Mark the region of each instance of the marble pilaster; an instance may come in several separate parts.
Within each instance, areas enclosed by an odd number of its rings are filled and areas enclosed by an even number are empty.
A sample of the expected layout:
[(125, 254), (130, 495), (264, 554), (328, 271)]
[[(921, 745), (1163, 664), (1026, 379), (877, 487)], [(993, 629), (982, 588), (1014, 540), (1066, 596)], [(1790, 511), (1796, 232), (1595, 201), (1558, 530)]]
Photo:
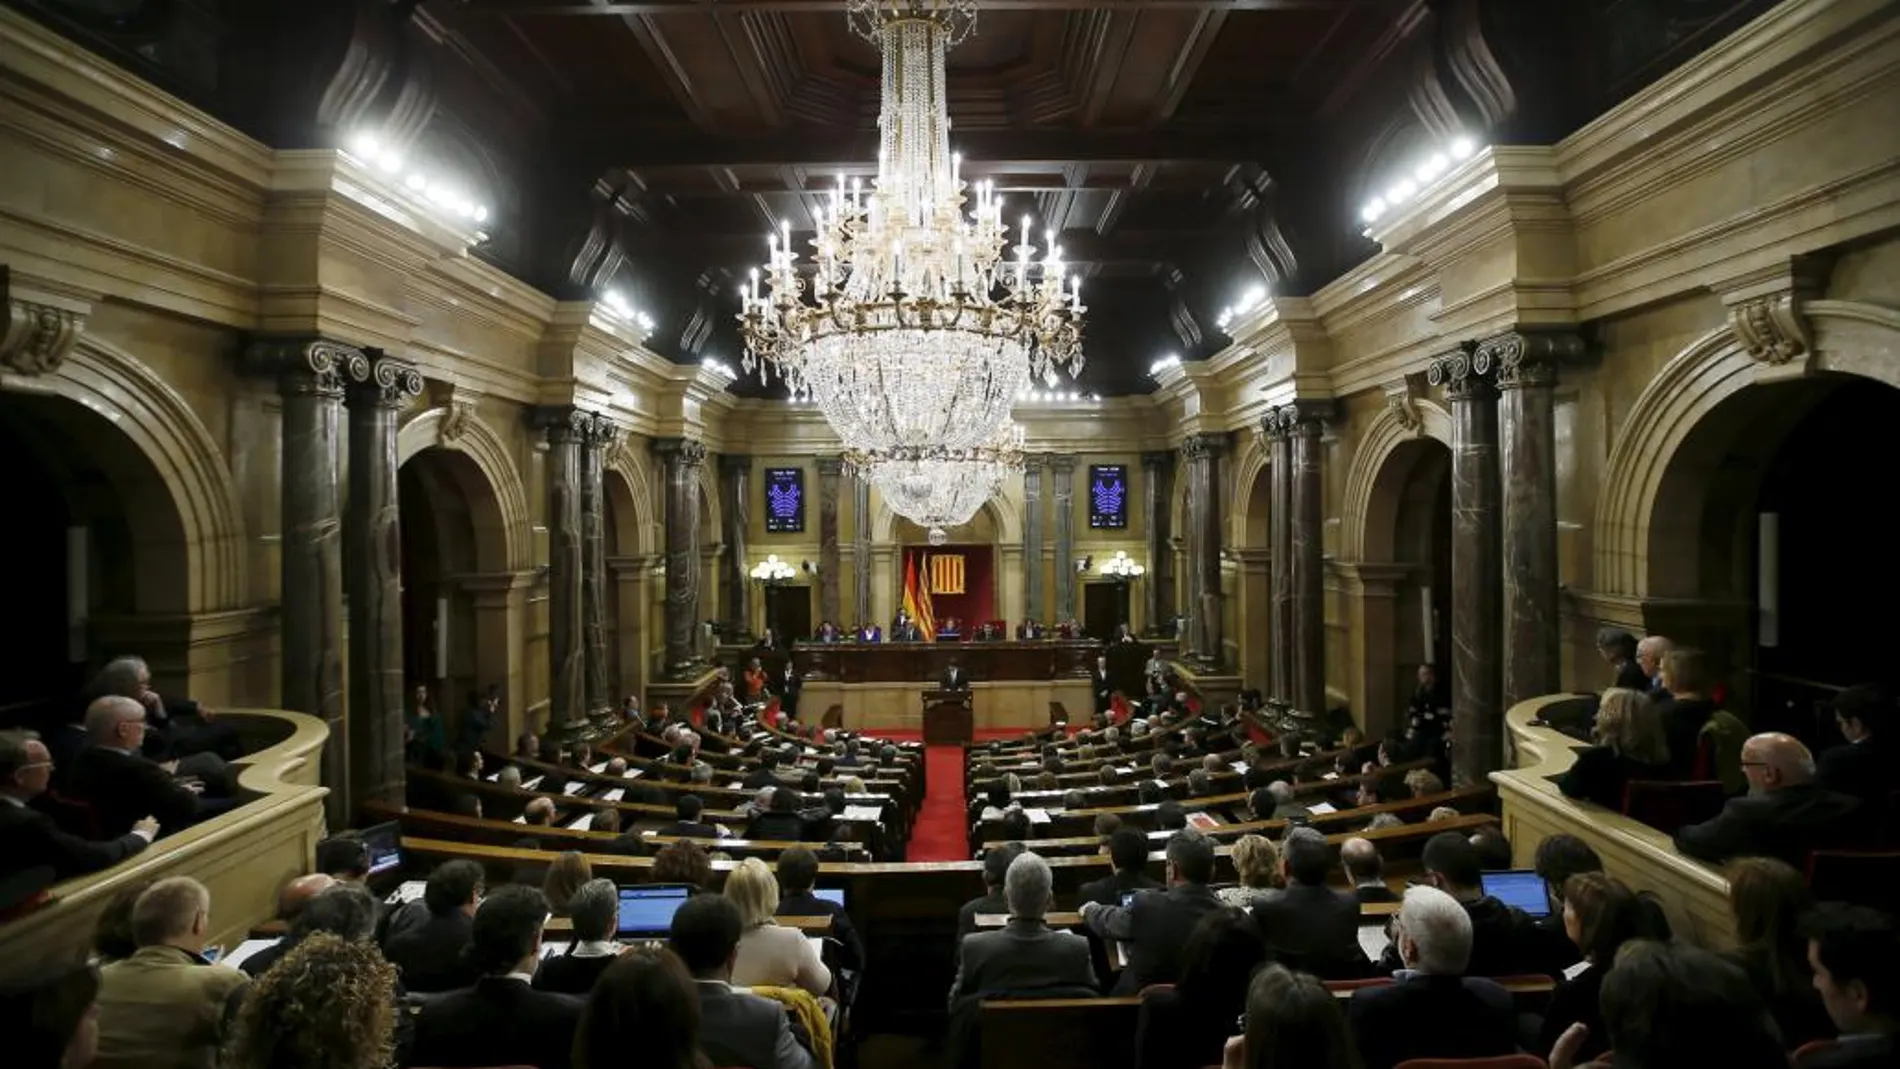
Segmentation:
[(1039, 454), (1025, 455), (1024, 484), (1023, 546), (1024, 617), (1046, 623), (1043, 600), (1043, 576), (1042, 553), (1044, 539), (1042, 498), (1044, 458)]
[[(870, 484), (861, 478), (853, 478), (853, 555), (854, 613), (857, 620), (871, 619), (871, 541)], [(844, 622), (832, 618), (833, 625), (843, 627)]]
[(249, 367), (274, 376), (281, 399), (280, 648), (283, 708), (322, 718), (331, 731), (322, 760), (323, 782), (333, 788), (326, 800), (326, 816), (333, 828), (347, 822), (350, 799), (345, 706), (340, 470), (342, 402), (347, 379), (368, 377), (368, 359), (355, 348), (322, 339), (258, 339), (245, 354)]
[(704, 444), (691, 438), (654, 439), (651, 449), (664, 460), (664, 515), (665, 597), (664, 607), (665, 671), (676, 676), (690, 672), (697, 663), (697, 628), (699, 620), (699, 472), (707, 454)]
[(534, 418), (547, 439), (546, 463), (548, 551), (548, 635), (550, 696), (546, 732), (558, 736), (577, 732), (586, 713), (586, 652), (584, 607), (585, 533), (583, 440), (593, 431), (593, 416), (571, 407), (555, 406), (535, 410)]
[(1443, 387), (1451, 409), (1452, 435), (1452, 634), (1453, 778), (1459, 786), (1482, 784), (1501, 765), (1503, 736), (1501, 678), (1501, 556), (1499, 536), (1500, 503), (1496, 390), (1489, 378), (1489, 363), (1468, 344), (1434, 359), (1427, 370), (1430, 384)]
[(360, 363), (351, 360), (352, 379), (347, 388), (349, 435), (348, 505), (343, 524), (343, 578), (350, 616), (348, 631), (348, 728), (351, 802), (376, 801), (401, 805), (405, 795), (404, 715), (405, 687), (403, 656), (397, 440), (399, 412), (422, 391), (423, 381), (414, 367), (369, 349)]
[(749, 626), (749, 597), (751, 588), (747, 547), (752, 456), (740, 454), (721, 455), (719, 464), (721, 503), (722, 535), (726, 548), (724, 559), (723, 606), (722, 610), (725, 641), (743, 643), (752, 638)]
[(1292, 549), (1292, 498), (1291, 421), (1286, 418), (1291, 409), (1272, 409), (1261, 419), (1268, 446), (1269, 636), (1269, 676), (1265, 693), (1282, 702), (1295, 701), (1293, 580), (1294, 560)]
[(1172, 623), (1175, 612), (1172, 534), (1172, 495), (1174, 468), (1174, 453), (1166, 451), (1143, 452), (1141, 459), (1146, 507), (1146, 551), (1148, 571), (1144, 590), (1146, 630), (1150, 636), (1172, 636)]
[(844, 465), (839, 457), (823, 457), (818, 459), (819, 487), (818, 510), (819, 524), (819, 618), (837, 621), (841, 612), (840, 496)]
[(1196, 660), (1207, 666), (1217, 666), (1223, 661), (1222, 638), (1221, 539), (1219, 461), (1227, 446), (1226, 434), (1210, 432), (1192, 435), (1183, 442), (1181, 452), (1187, 463), (1188, 540), (1191, 548), (1190, 605), (1192, 644)]
[(1074, 476), (1078, 458), (1072, 454), (1051, 454), (1048, 458), (1054, 532), (1054, 601), (1051, 617), (1057, 621), (1076, 618), (1075, 592), (1076, 578), (1074, 563)]
[(581, 437), (581, 473), (582, 587), (581, 608), (584, 643), (584, 713), (596, 720), (610, 715), (617, 704), (613, 696), (609, 672), (610, 652), (608, 646), (604, 479), (605, 459), (618, 445), (618, 429), (609, 418), (593, 414)]
[(1290, 554), (1289, 613), (1291, 625), (1291, 702), (1296, 710), (1318, 716), (1326, 709), (1323, 535), (1323, 490), (1320, 455), (1323, 420), (1332, 414), (1331, 403), (1300, 403), (1283, 408), (1283, 422), (1288, 425), (1288, 460), (1290, 491), (1287, 540)]

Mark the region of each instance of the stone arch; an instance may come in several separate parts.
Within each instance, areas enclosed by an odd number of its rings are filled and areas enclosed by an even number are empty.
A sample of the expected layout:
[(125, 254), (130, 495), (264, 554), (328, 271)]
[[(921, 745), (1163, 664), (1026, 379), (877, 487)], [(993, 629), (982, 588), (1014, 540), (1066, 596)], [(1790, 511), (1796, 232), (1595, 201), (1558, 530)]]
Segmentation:
[(134, 527), (134, 553), (138, 564), (133, 607), (138, 614), (189, 614), (238, 608), (246, 601), (243, 560), (245, 536), (235, 483), (217, 442), (186, 401), (150, 369), (125, 352), (83, 334), (57, 371), (40, 378), (4, 377), (5, 390), (56, 397), (77, 403), (119, 430), (149, 467), (149, 471), (122, 488), (131, 506), (155, 510)]
[(1629, 412), (1606, 465), (1594, 525), (1594, 584), (1600, 593), (1642, 598), (1652, 594), (1650, 550), (1653, 524), (1671, 464), (1697, 425), (1713, 410), (1751, 385), (1795, 379), (1821, 370), (1862, 377), (1900, 389), (1900, 311), (1858, 302), (1817, 300), (1800, 307), (1813, 343), (1806, 357), (1778, 365), (1753, 358), (1730, 326), (1722, 326), (1691, 343), (1652, 379)]
[[(1022, 536), (1020, 512), (1008, 498), (999, 494), (986, 502), (981, 509), (989, 516), (995, 535), (995, 544), (1000, 547), (1021, 545)], [(872, 536), (874, 542), (888, 544), (893, 540), (897, 516), (880, 498), (873, 513)]]
[(526, 536), (529, 520), (526, 492), (504, 441), (478, 416), (469, 412), (452, 434), (446, 434), (451, 408), (436, 408), (417, 414), (399, 429), (397, 444), (398, 467), (429, 448), (441, 449), (466, 458), (470, 463), (450, 467), (457, 485), (467, 501), (475, 531), (475, 557), (478, 570), (493, 573), (526, 569)]
[(1426, 438), (1450, 446), (1451, 422), (1448, 410), (1427, 399), (1415, 399), (1410, 402), (1410, 417), (1390, 407), (1381, 412), (1364, 434), (1349, 466), (1345, 486), (1345, 506), (1341, 534), (1341, 559), (1353, 561), (1390, 561), (1393, 557), (1393, 515), (1405, 473), (1388, 462), (1410, 442)]
[[(1226, 518), (1229, 528), (1226, 544), (1238, 548), (1268, 548), (1267, 516), (1264, 506), (1262, 475), (1269, 468), (1270, 452), (1263, 434), (1248, 435), (1230, 466), (1231, 484), (1226, 500), (1232, 503)], [(1256, 498), (1262, 502), (1262, 507), (1256, 509)]]
[(613, 516), (619, 544), (606, 547), (609, 556), (649, 556), (658, 552), (660, 525), (656, 517), (652, 488), (645, 471), (624, 449), (616, 452), (606, 466), (603, 490), (606, 506)]

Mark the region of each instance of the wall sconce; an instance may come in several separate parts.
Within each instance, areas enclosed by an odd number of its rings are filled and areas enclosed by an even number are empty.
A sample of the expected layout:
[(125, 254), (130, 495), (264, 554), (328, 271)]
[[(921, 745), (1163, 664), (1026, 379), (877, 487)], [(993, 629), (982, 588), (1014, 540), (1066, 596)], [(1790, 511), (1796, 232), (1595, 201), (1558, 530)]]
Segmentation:
[(1110, 579), (1121, 582), (1131, 582), (1145, 574), (1146, 568), (1128, 556), (1126, 552), (1117, 550), (1113, 558), (1104, 561), (1100, 569), (1101, 574)]
[(798, 571), (774, 554), (770, 554), (765, 560), (758, 563), (750, 570), (749, 575), (752, 580), (768, 585), (778, 585), (796, 577)]

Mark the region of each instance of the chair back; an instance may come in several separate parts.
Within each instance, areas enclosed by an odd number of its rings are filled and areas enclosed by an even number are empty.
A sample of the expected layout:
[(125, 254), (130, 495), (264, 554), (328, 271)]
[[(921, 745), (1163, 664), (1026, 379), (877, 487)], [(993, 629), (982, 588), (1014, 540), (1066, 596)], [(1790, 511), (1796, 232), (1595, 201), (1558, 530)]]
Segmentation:
[(844, 710), (842, 704), (831, 704), (821, 718), (821, 726), (827, 729), (839, 729), (843, 727)]
[(1837, 1040), (1823, 1039), (1808, 1042), (1791, 1053), (1790, 1060), (1794, 1069), (1803, 1069), (1816, 1063), (1822, 1056), (1831, 1052), (1840, 1045)]
[(1546, 1061), (1541, 1057), (1531, 1054), (1520, 1053), (1500, 1056), (1462, 1059), (1419, 1058), (1406, 1060), (1398, 1064), (1394, 1069), (1548, 1069)]
[(979, 1009), (978, 1042), (981, 1069), (1043, 1069), (1055, 1065), (1086, 1065), (1094, 1069), (1134, 1069), (1139, 998), (985, 999)]
[(1625, 815), (1664, 832), (1672, 833), (1687, 825), (1712, 819), (1721, 812), (1727, 796), (1720, 780), (1704, 779), (1678, 782), (1631, 780), (1626, 785), (1622, 808)]
[(1891, 909), (1893, 889), (1900, 880), (1900, 849), (1874, 850), (1845, 850), (1828, 849), (1811, 851), (1806, 868), (1806, 878), (1816, 901), (1843, 901), (1883, 909)]

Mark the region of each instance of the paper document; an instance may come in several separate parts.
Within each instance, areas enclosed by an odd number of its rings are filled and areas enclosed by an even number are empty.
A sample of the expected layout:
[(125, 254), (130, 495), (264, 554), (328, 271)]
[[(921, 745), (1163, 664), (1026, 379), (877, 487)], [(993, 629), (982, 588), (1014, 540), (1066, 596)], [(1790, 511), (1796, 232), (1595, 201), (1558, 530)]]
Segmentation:
[(570, 944), (566, 943), (544, 942), (541, 951), (541, 958), (546, 959), (556, 957), (565, 954)]
[(609, 761), (602, 761), (590, 766), (590, 771), (595, 774), (599, 774), (604, 773), (608, 765)]
[(1230, 763), (1230, 767), (1233, 772), (1244, 775), (1249, 769), (1249, 765), (1243, 761), (1235, 761)]
[(846, 805), (842, 815), (846, 821), (874, 822), (880, 819), (882, 810), (876, 806), (862, 806)]
[(424, 895), (426, 888), (426, 881), (418, 880), (403, 881), (403, 883), (386, 897), (385, 902), (392, 905), (404, 904), (421, 899)]
[(1324, 774), (1321, 778), (1327, 781), (1331, 781), (1339, 779), (1339, 774), (1336, 772), (1329, 772)]
[(1047, 824), (1052, 821), (1048, 811), (1040, 808), (1023, 809), (1024, 814), (1033, 825)]
[(235, 968), (242, 964), (246, 960), (263, 949), (276, 945), (279, 939), (248, 939), (242, 942), (233, 950), (220, 959), (220, 963)]
[(1376, 963), (1383, 954), (1390, 941), (1387, 937), (1383, 923), (1374, 925), (1362, 925), (1358, 930), (1358, 940), (1368, 959)]
[(586, 784), (582, 781), (575, 781), (565, 785), (563, 789), (563, 795), (572, 796), (578, 793)]
[(1197, 811), (1186, 815), (1187, 823), (1192, 827), (1203, 830), (1210, 830), (1220, 826), (1222, 822), (1211, 814), (1204, 811)]
[(643, 774), (643, 770), (638, 768), (630, 768), (623, 774), (623, 778), (631, 779), (639, 777)]
[(515, 817), (512, 822), (525, 825), (527, 823), (525, 815)]
[(1313, 815), (1323, 815), (1337, 812), (1336, 807), (1329, 803), (1321, 802), (1307, 807), (1307, 812)]
[(524, 781), (521, 786), (523, 790), (534, 790), (540, 785), (544, 777), (539, 774), (531, 779)]
[(591, 830), (591, 826), (595, 815), (591, 812), (583, 815), (575, 819), (565, 826), (571, 830)]
[(619, 802), (624, 796), (624, 788), (613, 788), (606, 792), (602, 796), (603, 800)]

